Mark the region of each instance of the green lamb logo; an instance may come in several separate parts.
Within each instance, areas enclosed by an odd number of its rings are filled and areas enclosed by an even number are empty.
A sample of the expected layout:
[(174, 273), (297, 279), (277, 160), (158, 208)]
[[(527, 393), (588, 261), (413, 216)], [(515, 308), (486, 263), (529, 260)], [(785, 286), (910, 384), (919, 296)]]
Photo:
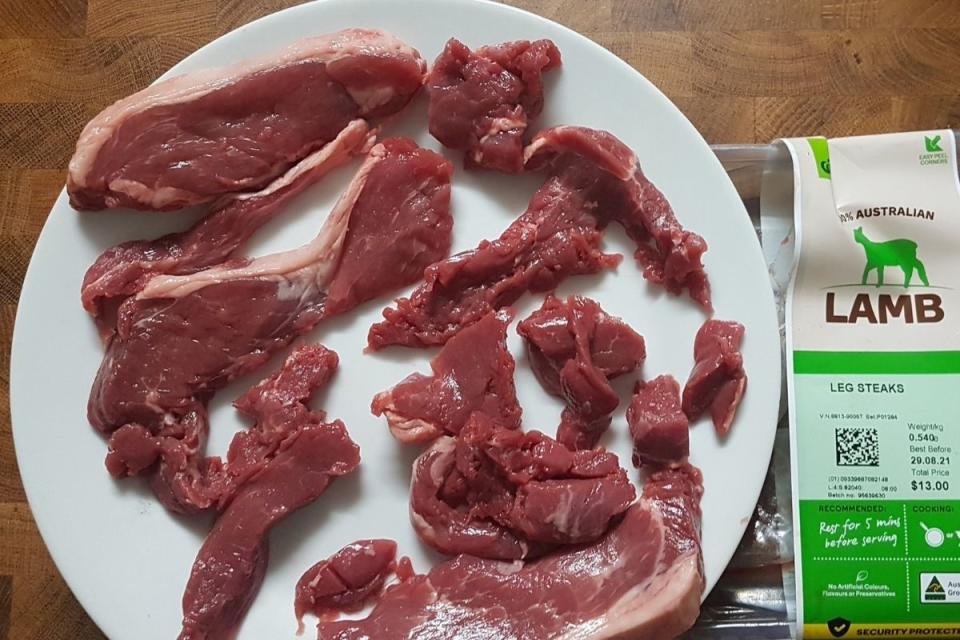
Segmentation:
[(931, 137), (924, 136), (924, 140), (926, 152), (933, 153), (944, 152), (940, 145), (941, 139), (941, 135), (936, 135)]
[[(897, 239), (884, 242), (873, 242), (863, 233), (862, 226), (854, 229), (854, 238), (856, 242), (862, 245), (866, 256), (866, 262), (862, 277), (861, 285), (866, 285), (870, 271), (877, 270), (876, 287), (884, 285), (884, 268), (888, 266), (897, 266), (904, 272), (904, 288), (909, 287), (915, 269), (924, 286), (929, 286), (929, 282), (924, 265), (917, 257), (918, 246), (916, 242), (906, 239)], [(935, 144), (940, 140), (938, 135), (933, 143)]]

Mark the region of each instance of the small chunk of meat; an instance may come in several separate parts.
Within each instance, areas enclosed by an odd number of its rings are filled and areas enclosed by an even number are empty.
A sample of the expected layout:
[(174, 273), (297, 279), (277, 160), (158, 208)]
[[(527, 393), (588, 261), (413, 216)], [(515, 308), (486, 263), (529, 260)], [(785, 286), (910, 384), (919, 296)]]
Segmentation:
[(301, 633), (303, 615), (309, 612), (320, 618), (337, 618), (340, 613), (359, 611), (370, 598), (379, 594), (389, 576), (394, 571), (397, 546), (393, 540), (375, 539), (357, 541), (342, 548), (329, 558), (314, 565), (303, 574), (296, 586), (295, 613)]
[(430, 572), (388, 587), (369, 616), (356, 620), (321, 621), (318, 628), (320, 640), (463, 640), (467, 638), (507, 640), (670, 640), (683, 634), (697, 619), (704, 582), (700, 542), (702, 479), (697, 469), (687, 465), (655, 472), (645, 481), (642, 498), (627, 510), (622, 520), (593, 544), (560, 548), (545, 557), (524, 563), (499, 561), (462, 555), (434, 566)]
[(523, 156), (524, 138), (529, 122), (540, 114), (544, 103), (542, 74), (561, 65), (560, 52), (551, 40), (517, 41), (483, 47), (474, 52), (457, 39), (450, 39), (428, 74), (425, 82), (429, 95), (429, 129), (432, 135), (446, 147), (465, 150), (465, 165), (516, 174), (523, 170)]
[(549, 393), (563, 398), (566, 403), (556, 439), (571, 449), (588, 449), (594, 446), (610, 424), (611, 414), (619, 403), (619, 397), (607, 380), (639, 369), (646, 356), (644, 339), (621, 320), (605, 313), (596, 301), (576, 295), (562, 301), (550, 295), (541, 307), (518, 325), (518, 333), (524, 338), (533, 371), (542, 385)]
[(332, 141), (351, 120), (390, 115), (402, 109), (419, 89), (427, 66), (417, 51), (390, 34), (379, 30), (348, 29), (334, 33), (302, 39), (279, 51), (229, 66), (192, 72), (161, 81), (107, 107), (84, 127), (69, 165), (67, 188), (72, 206), (80, 210), (126, 207), (152, 211), (162, 211), (209, 202), (225, 194), (261, 189), (313, 151)]
[(443, 437), (418, 458), (414, 466), (410, 506), (411, 520), (421, 540), (441, 552), (453, 555), (461, 553), (482, 557), (510, 560), (536, 556), (558, 545), (588, 543), (603, 535), (617, 516), (625, 511), (635, 499), (635, 491), (615, 455), (604, 451), (572, 452), (540, 432), (525, 433), (497, 428), (488, 416), (476, 412), (457, 438)]
[(369, 350), (378, 350), (391, 345), (418, 347), (442, 345), (458, 332), (490, 313), (513, 303), (526, 292), (550, 292), (570, 276), (596, 273), (618, 266), (622, 256), (602, 253), (602, 224), (591, 192), (595, 178), (580, 171), (570, 171), (549, 178), (532, 198), (526, 211), (495, 240), (481, 242), (477, 248), (463, 252), (429, 266), (424, 273), (424, 281), (409, 297), (397, 300), (396, 307), (383, 310), (384, 320), (372, 326), (368, 335)]
[(287, 202), (335, 168), (344, 164), (356, 154), (368, 152), (374, 138), (364, 120), (354, 120), (343, 129), (334, 140), (301, 161), (261, 191), (225, 196), (212, 206), (206, 216), (185, 231), (169, 234), (153, 240), (137, 240), (125, 242), (105, 251), (86, 272), (81, 287), (81, 299), (84, 307), (96, 320), (104, 338), (111, 336), (115, 326), (116, 308), (125, 298), (138, 292), (151, 277), (160, 274), (184, 275), (225, 261), (263, 225), (281, 213)]
[(647, 382), (637, 384), (631, 401), (627, 409), (626, 416), (634, 446), (634, 464), (677, 465), (685, 462), (689, 454), (689, 421), (681, 409), (680, 388), (679, 383), (670, 375), (661, 375)]
[(531, 169), (546, 168), (554, 174), (573, 164), (581, 171), (599, 171), (607, 175), (607, 179), (598, 179), (594, 193), (594, 200), (607, 222), (615, 221), (622, 225), (637, 245), (635, 258), (643, 269), (644, 277), (651, 282), (663, 285), (671, 293), (678, 294), (684, 290), (707, 311), (712, 311), (709, 283), (702, 265), (702, 256), (708, 247), (701, 236), (682, 227), (665, 196), (644, 176), (635, 153), (609, 132), (581, 127), (559, 126), (539, 132), (525, 150), (526, 168)]
[(744, 326), (738, 322), (715, 320), (707, 320), (697, 332), (694, 343), (694, 365), (683, 391), (682, 404), (683, 410), (690, 420), (695, 420), (709, 410), (716, 432), (722, 436), (729, 432), (745, 389), (747, 380), (740, 348), (744, 334)]
[(432, 376), (413, 373), (391, 389), (374, 396), (371, 409), (376, 416), (385, 415), (391, 432), (400, 441), (409, 443), (429, 441), (443, 434), (457, 435), (473, 412), (480, 411), (490, 416), (503, 428), (516, 429), (520, 427), (521, 413), (514, 386), (514, 359), (506, 347), (506, 330), (513, 316), (507, 311), (491, 313), (450, 340), (431, 362)]

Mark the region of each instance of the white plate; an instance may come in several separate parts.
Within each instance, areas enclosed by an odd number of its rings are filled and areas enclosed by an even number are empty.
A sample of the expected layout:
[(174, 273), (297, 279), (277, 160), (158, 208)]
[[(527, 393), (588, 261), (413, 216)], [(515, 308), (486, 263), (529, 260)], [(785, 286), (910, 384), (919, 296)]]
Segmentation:
[[(547, 81), (547, 109), (538, 124), (577, 124), (608, 129), (637, 151), (647, 175), (665, 192), (683, 223), (705, 236), (710, 246), (705, 261), (713, 286), (716, 317), (738, 319), (747, 326), (743, 352), (750, 383), (731, 436), (722, 445), (706, 421), (692, 428), (692, 459), (704, 472), (703, 545), (708, 590), (731, 558), (753, 509), (771, 456), (780, 386), (779, 344), (770, 285), (756, 237), (737, 194), (709, 148), (684, 116), (650, 83), (621, 60), (584, 37), (537, 16), (497, 4), (467, 0), (442, 1), (330, 0), (296, 7), (251, 23), (202, 48), (163, 76), (230, 62), (279, 47), (300, 37), (351, 27), (380, 27), (397, 34), (432, 60), (452, 35), (473, 46), (513, 39), (552, 38), (562, 51), (564, 66)], [(82, 605), (106, 634), (114, 639), (169, 640), (179, 632), (181, 593), (209, 521), (177, 518), (166, 512), (137, 481), (113, 481), (104, 470), (105, 441), (86, 423), (87, 394), (103, 353), (91, 321), (81, 309), (78, 294), (83, 272), (102, 250), (118, 241), (155, 235), (183, 227), (190, 214), (75, 213), (61, 193), (41, 234), (23, 287), (13, 344), (11, 380), (12, 415), (20, 470), (33, 512), (52, 556)], [(383, 421), (369, 414), (370, 398), (416, 369), (427, 370), (428, 352), (395, 348), (375, 357), (361, 354), (367, 331), (388, 300), (378, 300), (341, 319), (321, 325), (308, 339), (321, 341), (341, 354), (341, 371), (316, 404), (345, 421), (362, 451), (361, 471), (335, 483), (316, 503), (285, 521), (272, 535), (270, 565), (262, 588), (243, 625), (239, 639), (294, 638), (293, 585), (307, 567), (356, 538), (393, 537), (421, 572), (438, 558), (417, 542), (406, 516), (410, 464), (419, 449), (394, 442)], [(619, 230), (610, 230), (604, 247), (628, 257), (616, 273), (569, 280), (560, 293), (586, 293), (644, 334), (648, 343), (647, 377), (667, 372), (684, 381), (692, 364), (692, 339), (704, 316), (687, 298), (674, 298), (643, 281), (633, 261), (631, 244)], [(497, 236), (524, 207), (542, 176), (509, 177), (463, 172), (457, 152), (454, 181), (455, 251), (471, 247), (482, 238)], [(312, 237), (357, 163), (326, 178), (259, 234), (250, 249), (251, 256), (299, 245)], [(540, 390), (522, 355), (518, 356), (517, 383), (526, 428), (555, 432), (561, 405)], [(232, 434), (243, 425), (228, 404), (246, 388), (270, 372), (265, 370), (237, 381), (219, 393), (212, 406), (211, 453), (223, 452)], [(426, 102), (422, 96), (384, 133), (412, 135), (423, 146), (439, 148), (426, 132)], [(605, 442), (629, 465), (629, 441), (622, 405)], [(521, 318), (541, 303), (542, 296), (524, 298), (517, 308)], [(511, 327), (510, 349), (521, 355), (520, 341)], [(624, 379), (620, 387), (626, 394), (632, 382)]]

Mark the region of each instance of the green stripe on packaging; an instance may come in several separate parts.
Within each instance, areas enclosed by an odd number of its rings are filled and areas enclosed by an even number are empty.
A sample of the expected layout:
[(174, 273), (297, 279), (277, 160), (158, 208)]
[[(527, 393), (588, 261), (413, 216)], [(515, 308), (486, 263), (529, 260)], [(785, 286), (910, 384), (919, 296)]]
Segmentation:
[(863, 352), (795, 351), (793, 355), (794, 372), (798, 374), (943, 374), (960, 373), (960, 351), (888, 352)]

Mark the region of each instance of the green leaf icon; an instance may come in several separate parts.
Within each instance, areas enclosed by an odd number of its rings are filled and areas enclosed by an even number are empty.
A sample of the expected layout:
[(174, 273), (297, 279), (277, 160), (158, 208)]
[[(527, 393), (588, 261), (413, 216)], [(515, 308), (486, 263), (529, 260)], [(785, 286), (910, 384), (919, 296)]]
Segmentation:
[(941, 138), (940, 134), (935, 136), (931, 137), (924, 136), (925, 148), (928, 153), (943, 152), (943, 150), (940, 145)]

